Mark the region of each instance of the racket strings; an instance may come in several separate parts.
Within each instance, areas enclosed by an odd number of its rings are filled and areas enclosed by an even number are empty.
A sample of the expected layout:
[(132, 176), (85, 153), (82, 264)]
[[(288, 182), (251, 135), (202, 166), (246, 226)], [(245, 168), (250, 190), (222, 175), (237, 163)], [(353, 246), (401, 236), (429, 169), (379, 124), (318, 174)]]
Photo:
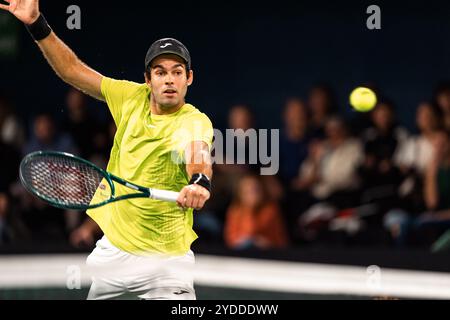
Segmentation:
[(85, 206), (89, 205), (93, 197), (103, 178), (103, 175), (92, 167), (82, 162), (67, 158), (46, 156), (45, 158), (34, 158), (27, 164), (23, 173), (24, 178), (39, 196), (51, 201), (66, 205), (80, 205)]

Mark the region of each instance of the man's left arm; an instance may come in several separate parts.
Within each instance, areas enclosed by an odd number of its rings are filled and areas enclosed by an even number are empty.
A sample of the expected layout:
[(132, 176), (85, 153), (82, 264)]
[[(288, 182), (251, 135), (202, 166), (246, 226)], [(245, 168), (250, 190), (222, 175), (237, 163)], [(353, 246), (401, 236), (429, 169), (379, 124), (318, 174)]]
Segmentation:
[(192, 141), (185, 150), (186, 170), (189, 176), (190, 181), (189, 185), (184, 187), (180, 192), (177, 202), (178, 205), (184, 208), (193, 208), (197, 210), (202, 209), (206, 202), (210, 197), (212, 173), (212, 166), (210, 153), (210, 149), (207, 143), (202, 141)]

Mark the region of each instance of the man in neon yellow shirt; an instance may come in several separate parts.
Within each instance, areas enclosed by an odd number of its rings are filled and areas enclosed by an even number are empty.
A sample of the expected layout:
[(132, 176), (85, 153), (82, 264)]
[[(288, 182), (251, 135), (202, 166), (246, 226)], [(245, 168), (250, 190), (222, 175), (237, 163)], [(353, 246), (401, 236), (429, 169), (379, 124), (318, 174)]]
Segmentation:
[[(212, 125), (208, 117), (193, 106), (185, 102), (186, 91), (194, 79), (189, 52), (181, 42), (171, 38), (162, 39), (153, 43), (147, 53), (145, 61), (145, 84), (107, 78), (87, 66), (53, 33), (39, 10), (38, 0), (7, 0), (8, 5), (0, 4), (0, 8), (9, 11), (25, 24), (55, 72), (67, 83), (98, 99), (106, 102), (117, 126), (117, 130), (107, 169), (112, 173), (125, 179), (141, 185), (180, 192), (176, 204), (148, 199), (132, 199), (116, 202), (100, 208), (88, 210), (88, 214), (100, 227), (105, 234), (87, 260), (89, 265), (99, 266), (128, 267), (126, 272), (109, 272), (102, 276), (94, 276), (88, 299), (105, 299), (120, 298), (127, 293), (142, 299), (195, 299), (192, 274), (187, 269), (195, 262), (190, 246), (197, 236), (192, 229), (193, 219), (193, 209), (201, 209), (210, 196), (210, 179), (212, 175), (210, 155), (213, 133)], [(148, 268), (151, 263), (148, 257), (159, 257), (158, 267)], [(186, 267), (186, 272), (174, 271), (172, 263)], [(127, 191), (117, 184), (117, 195)], [(102, 197), (101, 187), (94, 197)]]

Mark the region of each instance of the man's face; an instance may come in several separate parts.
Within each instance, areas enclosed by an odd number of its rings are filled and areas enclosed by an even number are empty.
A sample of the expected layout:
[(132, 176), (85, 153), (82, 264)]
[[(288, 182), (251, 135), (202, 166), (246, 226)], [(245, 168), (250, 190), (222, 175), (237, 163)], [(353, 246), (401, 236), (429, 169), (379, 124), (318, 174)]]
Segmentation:
[(192, 83), (193, 77), (192, 71), (186, 72), (186, 65), (182, 58), (175, 55), (168, 54), (159, 56), (152, 61), (150, 73), (150, 80), (146, 74), (146, 82), (151, 89), (152, 99), (163, 109), (168, 109), (182, 105), (187, 91), (187, 87)]

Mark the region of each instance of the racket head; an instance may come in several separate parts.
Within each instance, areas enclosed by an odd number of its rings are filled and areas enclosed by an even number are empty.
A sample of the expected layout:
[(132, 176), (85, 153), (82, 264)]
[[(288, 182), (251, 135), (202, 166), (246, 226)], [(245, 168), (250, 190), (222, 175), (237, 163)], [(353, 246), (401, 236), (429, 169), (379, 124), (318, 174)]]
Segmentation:
[[(64, 209), (83, 210), (98, 207), (110, 202), (114, 196), (114, 185), (108, 173), (92, 163), (88, 161), (68, 153), (52, 151), (39, 151), (28, 154), (21, 162), (20, 167), (20, 180), (26, 189), (37, 197), (53, 206)], [(93, 202), (94, 195), (99, 187), (101, 188), (102, 197), (95, 197), (101, 199)], [(107, 185), (101, 183), (105, 179)]]

